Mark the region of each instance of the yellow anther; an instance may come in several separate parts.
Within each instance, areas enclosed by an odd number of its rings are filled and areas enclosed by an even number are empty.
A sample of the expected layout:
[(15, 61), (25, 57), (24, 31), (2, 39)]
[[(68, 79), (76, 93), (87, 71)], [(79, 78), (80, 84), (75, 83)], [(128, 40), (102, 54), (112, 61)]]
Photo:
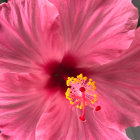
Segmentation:
[(70, 90), (67, 90), (66, 93), (69, 94)]
[(80, 106), (78, 105), (75, 107), (80, 108)]
[(70, 87), (69, 89), (68, 87), (66, 92), (69, 92), (70, 91)]
[(73, 78), (75, 77), (71, 77), (71, 80), (75, 79)]
[(95, 98), (94, 101), (97, 101), (97, 98)]
[(92, 80), (90, 77), (89, 81), (91, 82)]
[(88, 82), (89, 85), (91, 85), (91, 82)]
[(70, 80), (67, 80), (66, 83), (67, 86), (69, 86), (70, 82)]
[(95, 101), (91, 100), (91, 103), (94, 104), (94, 102)]
[(70, 100), (70, 104), (73, 104), (72, 100), (71, 102)]
[(94, 97), (97, 97), (97, 94), (94, 94)]
[(65, 95), (68, 96), (69, 96), (69, 93), (66, 92)]
[[(71, 105), (75, 106), (80, 109), (83, 109), (83, 111), (85, 110), (85, 106), (88, 106), (90, 104), (95, 104), (97, 100), (98, 97), (97, 96), (96, 92), (93, 91), (96, 89), (95, 84), (95, 80), (94, 82), (92, 78), (89, 78), (89, 79), (85, 76), (82, 75), (84, 74), (79, 74), (76, 78), (72, 77), (68, 77), (67, 82), (66, 80), (66, 85), (70, 87), (71, 88), (67, 88), (66, 93), (65, 91), (66, 99), (68, 99)], [(81, 92), (85, 92), (84, 93), (85, 96), (82, 96)], [(90, 103), (86, 100), (87, 98), (90, 102)], [(85, 97), (85, 101), (84, 99)]]
[(69, 95), (69, 92), (67, 91), (66, 90), (65, 95)]
[(77, 83), (75, 82), (77, 81), (72, 81), (73, 84)]
[(77, 78), (79, 79), (80, 77), (78, 74)]
[(78, 79), (76, 78), (72, 79), (75, 81)]
[(92, 84), (93, 87), (95, 84), (94, 80), (91, 84)]
[(76, 81), (79, 83), (82, 81), (78, 80)]
[(87, 77), (83, 77), (84, 81), (85, 80), (89, 79)]
[(83, 78), (83, 74), (80, 74), (79, 77), (82, 78)]

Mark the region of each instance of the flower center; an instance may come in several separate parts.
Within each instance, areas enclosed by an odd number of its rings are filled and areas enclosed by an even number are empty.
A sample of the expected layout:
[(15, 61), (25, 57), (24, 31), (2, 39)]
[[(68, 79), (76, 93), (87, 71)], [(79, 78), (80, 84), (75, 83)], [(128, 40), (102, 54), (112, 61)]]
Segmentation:
[(77, 78), (72, 77), (68, 77), (66, 83), (66, 85), (70, 88), (67, 88), (67, 90), (65, 94), (66, 95), (66, 99), (70, 100), (70, 104), (73, 106), (75, 106), (80, 109), (83, 109), (83, 113), (82, 114), (79, 118), (81, 119), (79, 120), (85, 121), (85, 107), (88, 106), (96, 109), (95, 110), (95, 111), (99, 111), (101, 108), (100, 106), (96, 106), (94, 105), (97, 100), (97, 94), (95, 94), (95, 89), (96, 89), (95, 85), (95, 81), (93, 81), (90, 77), (89, 81), (87, 77), (83, 77), (83, 74), (81, 74), (77, 76)]
[(65, 55), (62, 59), (63, 60), (59, 60), (59, 61), (54, 59), (42, 66), (45, 73), (48, 77), (47, 78), (45, 87), (48, 91), (48, 89), (52, 91), (49, 93), (53, 94), (51, 93), (56, 93), (56, 90), (60, 90), (63, 92), (61, 92), (65, 97), (65, 94), (64, 94), (67, 88), (66, 83), (65, 85), (68, 75), (69, 77), (74, 76), (76, 76), (82, 72), (82, 73), (87, 74), (88, 74), (88, 72), (87, 68), (79, 68), (79, 63), (78, 59), (75, 56), (69, 54)]

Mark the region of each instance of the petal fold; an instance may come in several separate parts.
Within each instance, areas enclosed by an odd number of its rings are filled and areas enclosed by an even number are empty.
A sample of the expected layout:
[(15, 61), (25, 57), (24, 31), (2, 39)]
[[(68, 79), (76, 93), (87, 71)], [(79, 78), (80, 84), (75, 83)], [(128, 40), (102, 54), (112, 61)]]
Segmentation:
[(139, 116), (140, 112), (140, 40), (140, 29), (137, 29), (136, 33), (136, 37), (130, 48), (119, 58), (112, 62), (104, 65), (94, 71), (95, 72), (94, 76), (93, 76), (96, 82), (97, 93), (98, 92), (100, 96), (100, 103), (102, 107), (101, 111), (95, 113), (95, 115), (98, 119), (101, 122), (105, 125), (107, 125), (110, 127), (117, 127), (121, 130), (123, 130), (127, 128), (127, 127), (140, 125), (140, 120)]
[(0, 7), (0, 58), (1, 72), (5, 71), (24, 72), (28, 72), (32, 70), (36, 70), (39, 68), (35, 65), (38, 63), (43, 63), (44, 56), (45, 58), (48, 45), (47, 40), (50, 28), (58, 14), (58, 13), (55, 7), (47, 0), (11, 0), (7, 2), (9, 3), (3, 3)]
[(32, 74), (16, 74), (10, 73), (12, 74), (6, 73), (8, 74), (1, 74), (0, 77), (0, 125), (0, 129), (2, 132), (2, 136), (5, 138), (12, 140), (35, 140), (35, 132), (37, 124), (43, 112), (45, 107), (47, 108), (47, 103), (46, 90), (44, 94), (44, 91), (42, 87), (42, 79), (40, 79), (36, 76)]
[(106, 63), (119, 56), (123, 51), (129, 47), (134, 37), (134, 31), (137, 25), (138, 13), (137, 9), (132, 5), (131, 0), (122, 0), (124, 1), (116, 0), (75, 0), (49, 0), (55, 4), (57, 8), (59, 13), (60, 27), (60, 35), (62, 36), (63, 44), (62, 44), (67, 50), (77, 54), (80, 56), (88, 59), (88, 61), (92, 60), (92, 64), (94, 62), (102, 63)]

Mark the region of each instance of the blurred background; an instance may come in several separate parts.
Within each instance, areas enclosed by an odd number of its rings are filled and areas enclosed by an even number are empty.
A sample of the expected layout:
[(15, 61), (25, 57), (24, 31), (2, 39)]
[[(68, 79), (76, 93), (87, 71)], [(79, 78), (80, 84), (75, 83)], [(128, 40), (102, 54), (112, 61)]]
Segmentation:
[[(140, 126), (139, 126), (135, 128), (131, 127), (127, 128), (129, 129), (126, 129), (127, 136), (133, 140), (140, 140)], [(140, 14), (140, 0), (132, 0), (133, 4), (139, 9), (139, 16)], [(140, 17), (139, 19), (138, 26), (140, 26)]]
[[(126, 130), (127, 136), (133, 140), (140, 140), (140, 126), (139, 126), (135, 128), (134, 127), (130, 127), (127, 129)], [(139, 16), (140, 14), (140, 0), (132, 0), (133, 4), (139, 9)], [(0, 0), (0, 3), (7, 2), (7, 0)], [(140, 26), (140, 20), (139, 18), (138, 26)], [(119, 139), (118, 138), (118, 140), (119, 140)]]

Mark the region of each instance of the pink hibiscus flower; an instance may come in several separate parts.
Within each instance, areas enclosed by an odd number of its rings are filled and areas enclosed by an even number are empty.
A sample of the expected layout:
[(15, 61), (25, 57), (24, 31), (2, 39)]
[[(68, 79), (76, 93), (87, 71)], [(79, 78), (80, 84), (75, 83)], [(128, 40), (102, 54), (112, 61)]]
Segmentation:
[[(0, 127), (3, 139), (18, 140), (111, 140), (128, 140), (125, 134), (125, 127), (138, 125), (140, 120), (139, 117), (140, 109), (139, 105), (140, 99), (139, 94), (140, 88), (139, 59), (140, 52), (139, 45), (138, 34), (133, 43), (132, 42), (135, 35), (135, 31), (138, 17), (136, 8), (132, 5), (130, 0), (64, 0), (9, 0), (9, 2), (0, 5)], [(76, 80), (70, 77), (75, 77), (81, 73), (86, 77), (78, 76)], [(136, 33), (140, 34), (139, 29)], [(69, 88), (66, 93), (67, 85)]]

